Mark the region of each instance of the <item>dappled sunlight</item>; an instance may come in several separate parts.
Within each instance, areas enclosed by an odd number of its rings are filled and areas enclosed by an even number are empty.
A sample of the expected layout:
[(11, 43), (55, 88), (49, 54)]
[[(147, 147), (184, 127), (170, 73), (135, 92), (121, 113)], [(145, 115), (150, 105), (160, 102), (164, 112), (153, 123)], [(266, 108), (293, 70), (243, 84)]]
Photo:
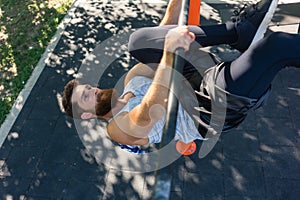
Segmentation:
[(201, 17), (202, 17), (207, 20), (211, 20), (215, 21), (219, 23), (222, 22), (222, 21), (219, 11), (215, 9), (211, 6), (208, 4), (204, 2), (202, 2), (201, 7)]
[(270, 153), (279, 153), (275, 150), (277, 149), (272, 148), (272, 147), (265, 144), (261, 144), (260, 147), (262, 151)]
[(222, 162), (221, 161), (216, 159), (212, 159), (211, 161), (211, 165), (216, 169), (218, 170), (222, 170)]
[(208, 0), (208, 2), (212, 2), (225, 3), (233, 5), (242, 5), (246, 3), (250, 3), (250, 4), (254, 2), (257, 2), (257, 0)]
[(82, 149), (80, 150), (81, 156), (82, 157), (84, 161), (90, 164), (94, 164), (95, 162), (94, 156), (86, 149)]
[(263, 165), (265, 172), (265, 177), (269, 177), (273, 176), (281, 178), (286, 178), (299, 179), (299, 173), (298, 164), (300, 160), (300, 157), (298, 152), (297, 147), (285, 146), (274, 146), (262, 144), (261, 147), (263, 158)]
[(189, 173), (191, 174), (186, 174), (187, 177), (184, 178), (188, 178), (186, 179), (190, 180), (190, 182), (192, 182), (194, 184), (200, 184), (201, 180), (200, 177), (195, 174)]
[[(49, 53), (45, 69), (46, 73), (41, 76), (23, 113), (24, 121), (18, 121), (16, 129), (9, 133), (4, 148), (5, 152), (0, 155), (0, 180), (7, 195), (0, 198), (13, 199), (35, 196), (42, 197), (49, 194), (49, 198), (72, 199), (89, 199), (93, 197), (100, 199), (150, 199), (154, 188), (156, 165), (159, 153), (157, 145), (143, 146), (147, 154), (139, 155), (124, 150), (116, 143), (111, 141), (106, 130), (107, 122), (101, 119), (84, 121), (72, 119), (64, 115), (61, 103), (63, 86), (70, 80), (74, 78), (105, 88), (115, 87), (122, 92), (122, 81), (125, 75), (137, 61), (133, 59), (127, 51), (128, 38), (133, 31), (143, 26), (155, 26), (159, 23), (164, 4), (149, 4), (118, 2), (111, 4), (100, 1), (84, 4), (79, 5), (71, 21), (66, 26), (54, 51)], [(300, 180), (298, 167), (300, 160), (298, 147), (300, 128), (284, 113), (297, 110), (291, 108), (291, 98), (299, 97), (300, 93), (296, 86), (290, 85), (288, 89), (290, 93), (288, 98), (283, 94), (274, 93), (266, 109), (258, 111), (239, 128), (221, 136), (208, 154), (201, 158), (201, 142), (197, 140), (197, 152), (189, 157), (182, 157), (168, 147), (164, 150), (166, 155), (165, 166), (172, 165), (172, 199), (219, 199), (230, 198), (259, 199), (266, 196), (265, 191), (266, 184), (264, 178), (274, 178)], [(29, 1), (36, 5), (27, 8), (35, 16), (32, 21), (36, 26), (42, 23), (48, 9), (55, 9), (58, 14), (62, 10), (56, 10), (62, 1), (56, 0), (57, 4), (45, 2), (41, 5), (38, 1)], [(219, 10), (212, 4), (204, 4), (203, 19), (215, 23), (223, 21)], [(224, 45), (206, 50), (219, 55), (230, 53), (229, 60), (240, 54)], [(28, 43), (25, 49), (34, 51), (35, 45), (46, 46), (46, 42), (40, 41)], [(5, 31), (0, 37), (8, 40), (13, 31)], [(15, 69), (10, 72), (19, 74), (19, 63), (13, 59)], [(205, 53), (197, 58), (201, 61), (208, 59), (209, 55)], [(12, 58), (15, 58), (15, 46), (11, 46)], [(218, 0), (232, 4), (240, 1)], [(0, 92), (8, 90), (0, 84)], [(278, 118), (277, 108), (283, 116)], [(19, 101), (23, 105), (25, 100), (21, 97)], [(21, 190), (23, 194), (16, 194)]]
[(299, 88), (289, 87), (288, 86), (288, 90), (291, 90), (296, 96), (300, 96), (300, 89)]
[(0, 124), (2, 123), (11, 108), (19, 93), (23, 88), (35, 66), (38, 62), (44, 50), (49, 43), (51, 38), (55, 32), (58, 25), (62, 17), (66, 12), (72, 0), (59, 0), (43, 1), (35, 0), (33, 1), (4, 1), (1, 6), (0, 15), (0, 42), (1, 46), (0, 53), (0, 101), (1, 108), (0, 113)]
[[(19, 194), (15, 194), (15, 192), (14, 190), (22, 185), (22, 181), (21, 178), (16, 178), (18, 179), (11, 179), (3, 180), (1, 186), (1, 187), (6, 188), (10, 191), (10, 192), (4, 195), (1, 195), (1, 199), (4, 200), (21, 200), (25, 198), (26, 194), (25, 192), (20, 192)], [(1, 177), (0, 179), (1, 181)]]
[(245, 190), (244, 185), (245, 180), (243, 176), (239, 171), (239, 170), (234, 167), (230, 167), (231, 172), (231, 176), (233, 180), (232, 180), (234, 185), (237, 189), (241, 191)]
[(15, 132), (13, 132), (9, 133), (9, 135), (7, 137), (7, 138), (9, 141), (13, 140), (17, 140), (19, 137), (19, 133)]
[[(144, 154), (137, 155), (121, 149), (116, 143), (112, 142), (108, 135), (106, 131), (106, 122), (103, 122), (95, 120), (83, 121), (79, 120), (80, 125), (76, 124), (77, 132), (88, 152), (92, 154), (95, 158), (98, 164), (103, 164), (112, 169), (119, 171), (125, 171), (137, 173), (142, 173), (157, 170), (157, 166), (158, 152), (154, 149), (150, 150), (151, 148)], [(176, 153), (175, 148), (170, 149), (174, 144), (168, 146), (160, 151), (167, 151), (168, 157), (164, 158), (164, 166), (170, 163), (180, 156)]]
[(248, 133), (244, 133), (243, 135), (245, 139), (248, 139), (253, 141), (257, 141), (259, 139), (253, 135)]
[(297, 136), (296, 131), (291, 120), (286, 118), (278, 119), (270, 118), (266, 117), (262, 117), (258, 124), (258, 133), (261, 141), (266, 144), (271, 145), (280, 145), (295, 146), (295, 145), (297, 141)]
[[(0, 160), (0, 181), (2, 178), (9, 177), (13, 174), (11, 174), (5, 161), (4, 160)], [(5, 182), (3, 183), (5, 184), (4, 187), (8, 186), (9, 185)]]
[(0, 96), (1, 102), (3, 102), (7, 101), (10, 105), (12, 104), (14, 100), (11, 95), (11, 92), (13, 89), (12, 79), (18, 75), (16, 65), (14, 59), (12, 47), (8, 40), (9, 35), (7, 34), (6, 27), (1, 24), (0, 35), (0, 43), (2, 47), (1, 48), (5, 47), (5, 51), (7, 51), (7, 55), (3, 55), (5, 53), (0, 50), (0, 54), (1, 58), (3, 56), (3, 58), (0, 63)]

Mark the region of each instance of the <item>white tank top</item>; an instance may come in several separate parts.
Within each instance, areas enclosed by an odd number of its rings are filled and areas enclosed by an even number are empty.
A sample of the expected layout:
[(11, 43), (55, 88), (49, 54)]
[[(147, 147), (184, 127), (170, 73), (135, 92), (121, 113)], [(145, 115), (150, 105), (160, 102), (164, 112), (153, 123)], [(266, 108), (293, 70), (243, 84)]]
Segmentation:
[[(122, 95), (120, 96), (122, 97), (129, 92), (134, 93), (135, 97), (129, 99), (128, 103), (114, 116), (116, 116), (123, 112), (129, 112), (135, 107), (140, 104), (143, 98), (152, 82), (152, 79), (147, 78), (142, 76), (137, 76), (130, 80), (125, 87)], [(175, 140), (180, 140), (183, 142), (188, 143), (194, 140), (199, 139), (203, 140), (203, 137), (199, 133), (195, 125), (193, 119), (189, 115), (183, 108), (179, 102), (177, 120), (175, 138)], [(155, 143), (159, 143), (161, 140), (163, 129), (165, 122), (165, 116), (155, 124), (151, 130), (148, 135), (149, 140), (149, 144)]]

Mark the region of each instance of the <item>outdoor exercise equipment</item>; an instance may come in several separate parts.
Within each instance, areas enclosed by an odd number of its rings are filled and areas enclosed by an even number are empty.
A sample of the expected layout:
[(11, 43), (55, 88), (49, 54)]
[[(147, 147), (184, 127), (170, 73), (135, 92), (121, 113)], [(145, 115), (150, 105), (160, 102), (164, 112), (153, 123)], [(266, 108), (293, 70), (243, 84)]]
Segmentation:
[(191, 25), (200, 25), (200, 8), (201, 0), (190, 0), (189, 6), (188, 17), (188, 23), (186, 24)]
[[(184, 52), (183, 48), (178, 48), (175, 52), (173, 64), (173, 72), (171, 76), (171, 81), (169, 87), (169, 92), (167, 109), (166, 122), (163, 131), (162, 139), (160, 144), (160, 148), (162, 148), (170, 143), (173, 139), (175, 135), (176, 125), (177, 120), (178, 102), (177, 97), (179, 93), (180, 83), (182, 78), (180, 75), (182, 74), (184, 65), (185, 62), (183, 58)], [(156, 180), (154, 192), (153, 199), (160, 200), (169, 199), (170, 193), (172, 176), (171, 175), (171, 167), (169, 166), (165, 167), (160, 170), (160, 164), (162, 160), (168, 156), (168, 155), (161, 153), (159, 158), (158, 165), (158, 169), (159, 169), (156, 173)], [(186, 25), (189, 21), (195, 25), (199, 24), (200, 18), (200, 0), (183, 0), (178, 24), (179, 26)], [(180, 146), (179, 151), (182, 155), (191, 153), (190, 150), (194, 151), (196, 147), (195, 143), (187, 144), (180, 142), (175, 146)], [(196, 18), (190, 20), (188, 18)], [(197, 19), (199, 21), (196, 23)]]
[[(188, 9), (187, 18), (187, 24), (190, 25), (200, 25), (200, 8), (201, 0), (190, 0), (188, 3), (189, 7), (188, 5), (187, 11)], [(196, 143), (193, 141), (189, 143), (183, 143), (182, 141), (178, 141), (176, 144), (176, 151), (182, 155), (187, 156), (193, 154), (196, 150)]]
[(187, 156), (193, 154), (196, 150), (197, 146), (196, 148), (196, 143), (193, 141), (189, 143), (185, 143), (181, 141), (178, 141), (176, 144), (176, 149), (178, 152), (179, 153), (182, 155)]

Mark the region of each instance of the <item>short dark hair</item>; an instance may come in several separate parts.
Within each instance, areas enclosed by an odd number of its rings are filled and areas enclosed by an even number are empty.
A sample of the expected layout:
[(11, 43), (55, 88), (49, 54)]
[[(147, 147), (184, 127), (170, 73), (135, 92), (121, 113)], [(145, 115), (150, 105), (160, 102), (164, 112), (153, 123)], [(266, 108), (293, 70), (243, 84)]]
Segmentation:
[(64, 88), (62, 100), (62, 104), (65, 112), (67, 115), (73, 118), (81, 118), (81, 114), (84, 112), (75, 101), (73, 104), (71, 100), (72, 98), (73, 90), (81, 83), (75, 79), (70, 81), (69, 81)]

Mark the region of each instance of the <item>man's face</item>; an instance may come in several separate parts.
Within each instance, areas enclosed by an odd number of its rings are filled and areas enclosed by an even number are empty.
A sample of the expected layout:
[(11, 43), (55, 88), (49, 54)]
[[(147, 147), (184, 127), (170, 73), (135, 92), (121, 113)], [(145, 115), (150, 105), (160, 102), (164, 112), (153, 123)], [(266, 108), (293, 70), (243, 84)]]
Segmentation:
[(87, 85), (79, 85), (73, 90), (72, 99), (72, 103), (77, 103), (81, 109), (82, 109), (86, 112), (92, 113), (95, 114), (100, 117), (104, 115), (114, 106), (116, 102), (118, 97), (117, 94), (114, 89), (100, 89), (96, 87), (90, 87), (92, 86), (85, 84)]

